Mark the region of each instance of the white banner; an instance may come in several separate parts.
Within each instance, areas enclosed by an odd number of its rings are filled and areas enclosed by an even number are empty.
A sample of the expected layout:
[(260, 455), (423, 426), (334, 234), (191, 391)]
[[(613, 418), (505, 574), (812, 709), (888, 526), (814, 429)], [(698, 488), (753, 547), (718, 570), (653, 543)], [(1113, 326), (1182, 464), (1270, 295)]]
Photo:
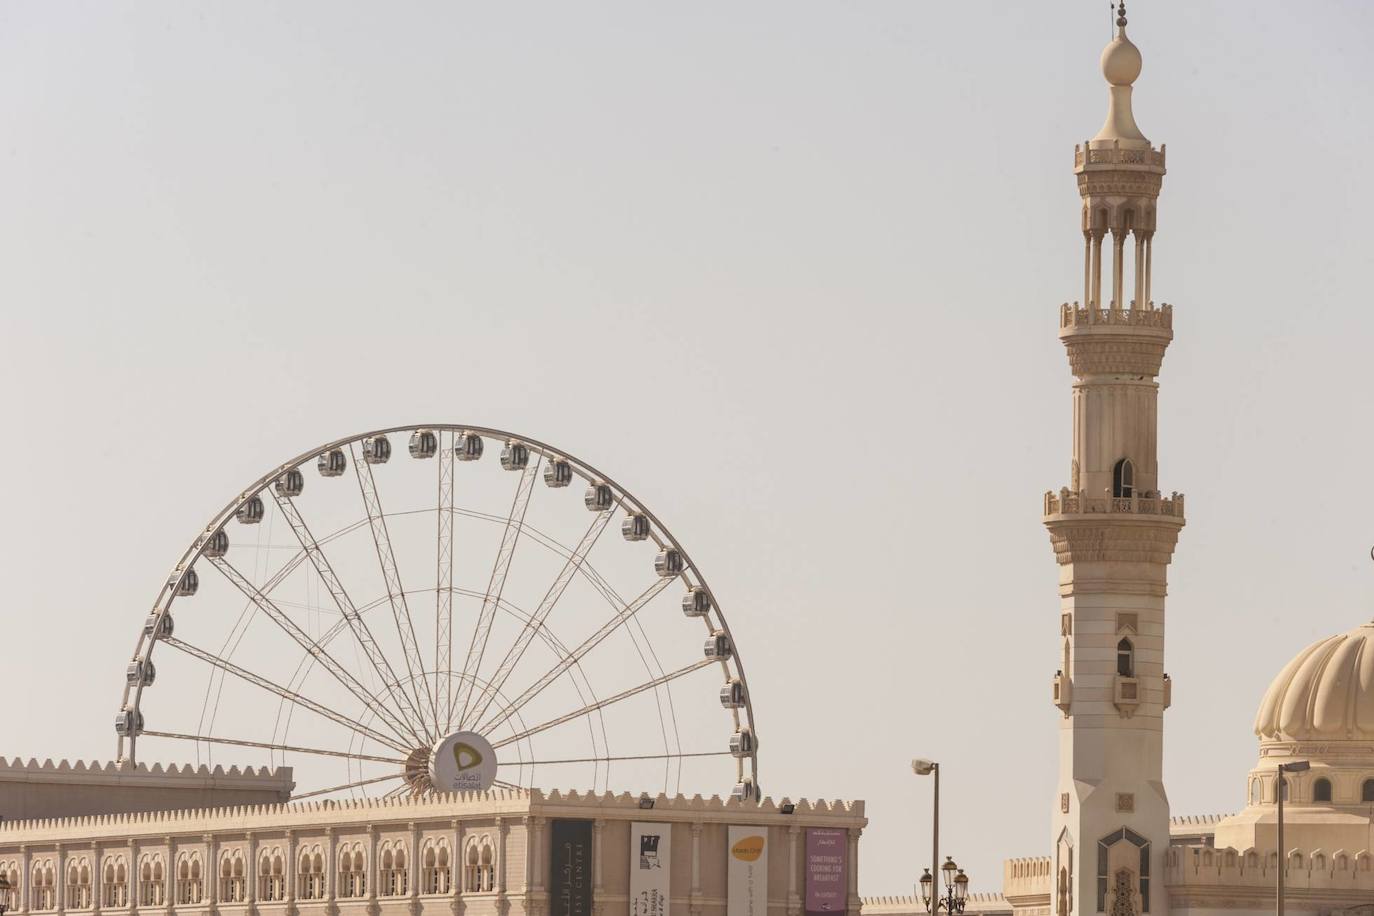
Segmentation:
[(727, 902), (727, 916), (767, 916), (767, 879), (768, 865), (767, 828), (762, 826), (732, 826), (728, 829)]
[(630, 916), (669, 916), (670, 871), (671, 867), (671, 824), (634, 822), (631, 826), (630, 847)]

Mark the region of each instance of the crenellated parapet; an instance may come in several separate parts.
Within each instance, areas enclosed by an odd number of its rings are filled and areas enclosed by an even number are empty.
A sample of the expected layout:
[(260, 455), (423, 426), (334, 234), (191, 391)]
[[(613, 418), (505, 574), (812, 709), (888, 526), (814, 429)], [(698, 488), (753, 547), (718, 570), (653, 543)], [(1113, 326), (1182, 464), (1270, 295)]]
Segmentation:
[(147, 764), (135, 765), (127, 761), (62, 761), (0, 759), (0, 814), (8, 821), (87, 815), (113, 814), (285, 802), (295, 788), (292, 768), (269, 768)]
[[(1169, 891), (1171, 908), (1216, 906), (1219, 901), (1251, 901), (1271, 907), (1281, 857), (1276, 850), (1217, 848), (1205, 846), (1176, 846), (1165, 852), (1165, 883)], [(1303, 911), (1368, 903), (1374, 896), (1374, 856), (1366, 849), (1292, 849), (1286, 858), (1285, 886), (1290, 909)]]
[(867, 824), (863, 801), (762, 799), (758, 804), (720, 796), (648, 795), (567, 792), (495, 788), (485, 792), (313, 801), (185, 810), (172, 810), (40, 819), (0, 821), (0, 846), (103, 836), (162, 836), (185, 833), (198, 834), (253, 825), (252, 829), (266, 831), (449, 818), (458, 813), (487, 816), (528, 815), (537, 810), (544, 817), (589, 817), (630, 814), (643, 817), (646, 799), (652, 801), (654, 819), (688, 818), (703, 822), (731, 822), (746, 813), (832, 821), (841, 826), (861, 828)]

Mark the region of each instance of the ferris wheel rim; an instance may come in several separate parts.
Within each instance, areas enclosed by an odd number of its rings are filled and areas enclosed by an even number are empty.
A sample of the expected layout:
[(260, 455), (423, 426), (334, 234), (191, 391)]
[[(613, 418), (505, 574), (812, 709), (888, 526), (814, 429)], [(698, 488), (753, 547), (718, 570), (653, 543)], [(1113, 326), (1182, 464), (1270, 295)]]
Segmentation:
[[(650, 537), (660, 549), (672, 548), (682, 557), (682, 571), (666, 580), (679, 580), (691, 588), (700, 588), (710, 597), (715, 627), (734, 649), (727, 658), (717, 659), (728, 681), (737, 680), (742, 688), (743, 704), (730, 709), (737, 733), (746, 727), (756, 735), (752, 693), (749, 689), (745, 668), (725, 614), (705, 576), (687, 550), (653, 510), (611, 476), (573, 454), (541, 440), (500, 428), (445, 422), (393, 425), (344, 436), (303, 452), (262, 475), (215, 514), (182, 555), (170, 577), (160, 586), (149, 621), (155, 625), (140, 630), (132, 660), (148, 665), (156, 643), (162, 640), (156, 629), (176, 601), (178, 577), (203, 557), (212, 535), (225, 527), (246, 502), (268, 490), (283, 474), (299, 468), (329, 452), (375, 437), (421, 431), (461, 433), (523, 445), (543, 459), (565, 460), (575, 474), (589, 483), (606, 485), (619, 495), (613, 507), (642, 515), (650, 522)], [(144, 684), (142, 679), (124, 684), (120, 709), (140, 719)], [(128, 762), (136, 763), (137, 737), (141, 734), (156, 735), (161, 733), (137, 727), (128, 736), (118, 735), (118, 759), (125, 760), (125, 738), (128, 742)], [(746, 756), (740, 759), (740, 779), (747, 779), (742, 765), (748, 761), (748, 777), (756, 794), (758, 785), (758, 749), (756, 741)], [(700, 755), (684, 753), (679, 745), (678, 759)]]

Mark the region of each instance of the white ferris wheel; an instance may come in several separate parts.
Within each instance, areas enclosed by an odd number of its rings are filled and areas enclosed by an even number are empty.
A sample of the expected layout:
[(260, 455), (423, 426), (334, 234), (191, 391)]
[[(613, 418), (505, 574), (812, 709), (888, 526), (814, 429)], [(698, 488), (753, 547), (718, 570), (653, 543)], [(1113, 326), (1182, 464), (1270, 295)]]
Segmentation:
[(270, 470), (222, 509), (186, 549), (140, 629), (115, 722), (121, 759), (170, 756), (212, 765), (227, 761), (293, 766), (297, 798), (366, 796), (544, 786), (596, 790), (731, 792), (748, 800), (758, 798), (757, 747), (750, 698), (737, 647), (710, 588), (681, 545), (646, 506), (604, 474), (554, 447), (511, 433), (460, 424), (396, 427), (327, 443)]

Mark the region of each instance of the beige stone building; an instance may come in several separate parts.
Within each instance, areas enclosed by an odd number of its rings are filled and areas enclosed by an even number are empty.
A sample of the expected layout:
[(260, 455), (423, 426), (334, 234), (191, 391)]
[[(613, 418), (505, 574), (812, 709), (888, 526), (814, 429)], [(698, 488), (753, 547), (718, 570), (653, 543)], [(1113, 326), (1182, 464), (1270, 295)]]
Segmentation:
[[(701, 914), (751, 913), (756, 904), (776, 913), (802, 914), (814, 870), (807, 867), (808, 835), (820, 831), (841, 845), (831, 870), (842, 897), (834, 912), (857, 912), (858, 841), (865, 822), (863, 803), (783, 803), (660, 796), (656, 798), (496, 789), (472, 795), (429, 795), (341, 802), (326, 800), (285, 804), (233, 805), (242, 785), (228, 786), (220, 806), (190, 810), (138, 810), (146, 803), (154, 773), (126, 774), (129, 785), (109, 784), (110, 808), (135, 812), (48, 817), (0, 822), (0, 872), (10, 883), (6, 906), (18, 914), (236, 914), (443, 913), (449, 916), (564, 913), (615, 914), (642, 912)], [(647, 827), (655, 830), (653, 872), (665, 895), (659, 908), (632, 910), (632, 883), (646, 853), (631, 841)], [(60, 773), (82, 781), (86, 774), (68, 767), (10, 765), (35, 777)], [(272, 792), (290, 773), (257, 773), (240, 777)], [(201, 790), (213, 776), (202, 770), (165, 776), (164, 784), (184, 779)], [(741, 854), (737, 833), (745, 834), (753, 846)], [(747, 870), (748, 889), (728, 863)]]

